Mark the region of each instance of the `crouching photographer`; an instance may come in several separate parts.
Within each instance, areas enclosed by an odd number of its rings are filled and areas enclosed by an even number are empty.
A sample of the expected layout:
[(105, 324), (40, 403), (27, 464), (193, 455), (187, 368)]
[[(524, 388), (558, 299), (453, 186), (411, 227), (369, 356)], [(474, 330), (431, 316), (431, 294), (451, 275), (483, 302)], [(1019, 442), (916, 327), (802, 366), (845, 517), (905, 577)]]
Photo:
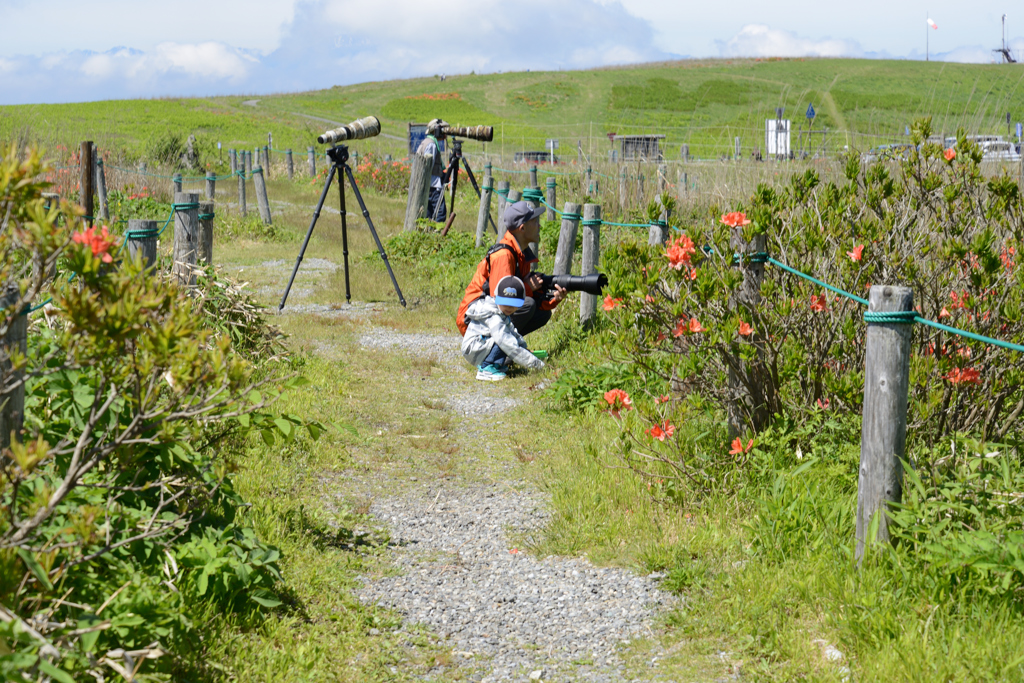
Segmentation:
[(563, 300), (567, 293), (565, 288), (554, 283), (545, 289), (544, 277), (536, 273), (531, 273), (531, 266), (537, 259), (527, 246), (531, 242), (538, 242), (540, 233), (540, 218), (544, 208), (533, 208), (525, 202), (521, 201), (509, 205), (505, 210), (504, 219), (507, 231), (500, 241), (492, 247), (478, 266), (458, 310), (456, 323), (461, 334), (465, 335), (467, 327), (465, 315), (470, 304), (479, 299), (495, 295), (494, 289), (499, 281), (508, 276), (520, 277), (525, 286), (525, 302), (511, 314), (512, 322), (519, 334), (524, 336), (544, 326), (550, 319), (552, 310)]

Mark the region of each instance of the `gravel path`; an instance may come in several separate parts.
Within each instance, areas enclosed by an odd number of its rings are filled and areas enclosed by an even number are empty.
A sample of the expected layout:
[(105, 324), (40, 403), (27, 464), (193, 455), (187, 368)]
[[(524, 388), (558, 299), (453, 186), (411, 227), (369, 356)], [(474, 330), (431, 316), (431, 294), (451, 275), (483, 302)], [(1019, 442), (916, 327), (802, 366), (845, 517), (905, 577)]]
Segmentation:
[(396, 350), (442, 361), (439, 373), (427, 386), (452, 413), (471, 418), (456, 427), (465, 457), (481, 457), (495, 482), (467, 484), (456, 481), (437, 487), (403, 488), (402, 494), (377, 494), (369, 513), (392, 534), (393, 559), (402, 575), (382, 578), (365, 577), (359, 599), (398, 610), (407, 622), (423, 624), (446, 639), (473, 681), (576, 680), (612, 682), (626, 680), (617, 649), (632, 638), (653, 636), (650, 625), (658, 610), (675, 599), (657, 588), (656, 577), (641, 577), (622, 569), (593, 567), (586, 559), (553, 557), (538, 559), (514, 547), (515, 541), (544, 526), (550, 515), (549, 497), (510, 477), (512, 455), (508, 449), (493, 448), (501, 414), (525, 401), (507, 395), (500, 383), (467, 384), (453, 381), (455, 373), (471, 374), (458, 352), (459, 336), (407, 333), (371, 326), (358, 340), (367, 351)]

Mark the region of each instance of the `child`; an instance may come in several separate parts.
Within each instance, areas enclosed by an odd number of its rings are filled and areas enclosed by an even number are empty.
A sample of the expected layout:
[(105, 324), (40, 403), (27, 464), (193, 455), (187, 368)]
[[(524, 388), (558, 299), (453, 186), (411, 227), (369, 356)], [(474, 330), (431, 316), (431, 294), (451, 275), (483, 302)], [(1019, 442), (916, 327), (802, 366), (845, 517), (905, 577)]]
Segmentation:
[(494, 297), (484, 297), (473, 302), (466, 311), (465, 318), (468, 324), (462, 345), (462, 351), (467, 361), (478, 368), (476, 379), (486, 381), (497, 381), (506, 378), (505, 369), (511, 361), (532, 369), (544, 368), (544, 363), (527, 349), (525, 342), (512, 323), (511, 316), (525, 302), (525, 286), (520, 278), (508, 275), (499, 281)]

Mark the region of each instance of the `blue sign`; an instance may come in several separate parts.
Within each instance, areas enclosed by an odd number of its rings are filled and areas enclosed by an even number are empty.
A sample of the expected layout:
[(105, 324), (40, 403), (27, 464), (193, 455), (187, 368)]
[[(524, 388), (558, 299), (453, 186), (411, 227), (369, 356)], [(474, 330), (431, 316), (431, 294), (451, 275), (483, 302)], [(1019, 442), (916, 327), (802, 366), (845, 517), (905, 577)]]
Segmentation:
[(813, 107), (813, 104), (809, 103), (806, 113), (806, 118), (811, 120), (815, 118), (816, 113)]
[(1016, 133), (1019, 140), (1024, 136), (1024, 125), (1019, 121), (1016, 125)]

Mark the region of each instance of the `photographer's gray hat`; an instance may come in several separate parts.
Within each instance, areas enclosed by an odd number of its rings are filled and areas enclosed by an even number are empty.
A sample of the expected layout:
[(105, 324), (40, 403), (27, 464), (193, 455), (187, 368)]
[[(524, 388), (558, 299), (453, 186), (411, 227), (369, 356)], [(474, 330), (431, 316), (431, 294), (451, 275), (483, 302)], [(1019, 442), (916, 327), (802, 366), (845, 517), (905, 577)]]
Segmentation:
[(436, 135), (441, 130), (449, 126), (447, 122), (439, 118), (434, 118), (426, 125), (426, 133), (429, 135)]
[(532, 208), (526, 201), (519, 201), (505, 207), (504, 220), (506, 228), (510, 230), (518, 228), (527, 222), (535, 218), (539, 218), (545, 211), (544, 207)]

